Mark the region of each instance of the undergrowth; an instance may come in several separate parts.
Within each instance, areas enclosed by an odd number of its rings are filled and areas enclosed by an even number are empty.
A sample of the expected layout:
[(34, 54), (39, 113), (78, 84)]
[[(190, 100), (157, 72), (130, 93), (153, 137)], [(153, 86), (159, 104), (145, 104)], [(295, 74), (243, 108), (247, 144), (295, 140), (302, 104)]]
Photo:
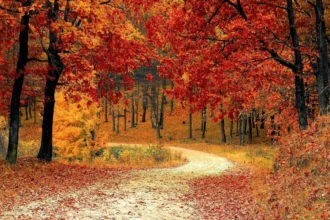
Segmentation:
[(162, 167), (168, 167), (182, 164), (186, 161), (179, 152), (171, 151), (171, 150), (158, 145), (152, 146), (153, 145), (145, 146), (130, 146), (118, 145), (116, 146), (111, 146), (99, 148), (98, 150), (89, 150), (89, 155), (84, 157), (90, 159), (87, 161), (82, 159), (72, 158), (67, 158), (61, 157), (57, 158), (59, 161), (80, 164), (85, 164), (101, 166), (112, 167), (124, 167), (139, 168)]
[(178, 146), (191, 149), (202, 151), (220, 156), (225, 157), (240, 164), (247, 166), (252, 169), (256, 172), (261, 173), (269, 173), (273, 166), (274, 161), (278, 151), (278, 146), (267, 145), (257, 144), (245, 146), (240, 146), (234, 145), (236, 146), (226, 145), (217, 145), (204, 143), (196, 144), (179, 144)]
[(275, 161), (272, 174), (263, 182), (264, 187), (262, 187), (263, 191), (259, 194), (260, 204), (266, 219), (272, 218), (281, 219), (330, 219), (330, 116), (319, 117), (306, 131), (296, 134), (290, 135), (289, 139), (284, 141), (284, 143), (280, 148), (278, 156)]

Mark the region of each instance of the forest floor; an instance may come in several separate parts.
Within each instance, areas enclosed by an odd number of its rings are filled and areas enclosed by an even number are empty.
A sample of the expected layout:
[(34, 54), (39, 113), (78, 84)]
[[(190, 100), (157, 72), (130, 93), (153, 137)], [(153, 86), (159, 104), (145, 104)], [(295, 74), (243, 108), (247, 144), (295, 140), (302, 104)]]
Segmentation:
[[(249, 186), (245, 173), (241, 179), (243, 171), (233, 163), (224, 158), (199, 151), (172, 147), (171, 150), (182, 152), (183, 156), (187, 158), (189, 162), (179, 167), (174, 168), (139, 170), (125, 172), (109, 178), (99, 178), (79, 190), (74, 189), (20, 205), (13, 204), (10, 211), (6, 211), (0, 214), (0, 219), (43, 219), (47, 218), (84, 219), (205, 219), (252, 219), (256, 216), (253, 209), (240, 207), (251, 203), (251, 199), (243, 194), (251, 195), (250, 191), (245, 193)], [(232, 181), (228, 185), (226, 179)], [(216, 189), (217, 193), (211, 191)]]

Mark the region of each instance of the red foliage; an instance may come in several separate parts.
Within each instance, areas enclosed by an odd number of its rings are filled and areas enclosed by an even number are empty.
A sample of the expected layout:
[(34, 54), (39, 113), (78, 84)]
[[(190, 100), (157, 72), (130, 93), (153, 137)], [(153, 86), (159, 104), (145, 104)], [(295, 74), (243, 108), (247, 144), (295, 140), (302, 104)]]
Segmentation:
[(329, 116), (319, 117), (307, 130), (300, 133), (290, 135), (290, 139), (281, 146), (279, 154), (275, 162), (274, 167), (275, 173), (264, 183), (268, 188), (266, 195), (260, 196), (267, 205), (266, 209), (269, 216), (275, 216), (280, 219), (309, 219), (313, 218), (320, 219), (330, 219), (330, 187), (329, 183), (330, 175), (330, 131), (329, 126), (330, 120)]
[(129, 170), (116, 170), (108, 168), (85, 167), (76, 165), (66, 165), (55, 162), (47, 164), (41, 163), (36, 159), (32, 158), (23, 158), (25, 159), (20, 159), (15, 167), (7, 167), (4, 161), (0, 161), (0, 178), (1, 182), (0, 187), (0, 213), (6, 210), (11, 210), (14, 205), (20, 205), (48, 197), (52, 196), (52, 195), (79, 189), (85, 187), (103, 179), (107, 181), (107, 184), (112, 184), (115, 186), (121, 178), (116, 178), (121, 174)]
[(152, 81), (153, 80), (153, 76), (149, 73), (147, 74), (146, 75), (146, 80), (148, 81)]
[(243, 171), (233, 172), (229, 171), (229, 172), (220, 176), (204, 177), (192, 181), (190, 185), (194, 192), (190, 199), (195, 200), (198, 202), (200, 214), (203, 213), (203, 219), (254, 219), (258, 214), (251, 186), (251, 182), (253, 175), (247, 171)]

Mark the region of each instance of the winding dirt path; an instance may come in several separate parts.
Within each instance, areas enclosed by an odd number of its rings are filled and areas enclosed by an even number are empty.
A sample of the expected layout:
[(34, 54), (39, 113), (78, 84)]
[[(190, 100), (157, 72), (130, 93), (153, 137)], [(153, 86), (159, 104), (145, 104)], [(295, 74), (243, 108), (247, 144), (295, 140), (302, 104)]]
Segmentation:
[(171, 147), (172, 150), (181, 152), (183, 156), (187, 158), (190, 162), (180, 167), (174, 168), (158, 169), (130, 172), (124, 175), (118, 183), (109, 185), (106, 180), (98, 182), (91, 186), (75, 192), (72, 192), (33, 202), (25, 206), (15, 207), (10, 211), (1, 214), (0, 219), (43, 219), (47, 218), (66, 219), (151, 219), (155, 219), (159, 220), (164, 219), (201, 219), (200, 213), (197, 213), (196, 204), (192, 201), (183, 199), (189, 194), (191, 190), (188, 185), (189, 180), (207, 175), (217, 175), (232, 166), (230, 162), (224, 158), (201, 152), (180, 148)]

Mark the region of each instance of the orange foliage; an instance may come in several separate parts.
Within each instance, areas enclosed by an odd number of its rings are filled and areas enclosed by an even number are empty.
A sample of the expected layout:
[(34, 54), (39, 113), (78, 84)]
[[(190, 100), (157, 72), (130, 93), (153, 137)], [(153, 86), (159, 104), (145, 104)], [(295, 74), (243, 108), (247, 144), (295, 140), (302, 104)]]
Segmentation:
[(58, 93), (57, 98), (57, 104), (55, 110), (55, 116), (57, 119), (54, 123), (54, 139), (55, 153), (62, 158), (73, 160), (89, 160), (91, 156), (91, 151), (96, 150), (100, 147), (102, 137), (93, 140), (92, 133), (93, 132), (97, 133), (99, 125), (99, 120), (96, 113), (99, 111), (98, 103), (93, 103), (89, 105), (88, 104), (90, 100), (86, 97), (77, 102), (69, 98), (66, 98), (63, 93)]
[(274, 169), (275, 173), (269, 177), (265, 183), (268, 187), (262, 195), (264, 207), (264, 211), (269, 215), (265, 218), (275, 217), (279, 219), (310, 219), (315, 218), (326, 219), (330, 219), (330, 187), (329, 183), (330, 177), (330, 120), (330, 116), (324, 116), (319, 118), (304, 132), (291, 135), (281, 147), (278, 157), (274, 165)]

